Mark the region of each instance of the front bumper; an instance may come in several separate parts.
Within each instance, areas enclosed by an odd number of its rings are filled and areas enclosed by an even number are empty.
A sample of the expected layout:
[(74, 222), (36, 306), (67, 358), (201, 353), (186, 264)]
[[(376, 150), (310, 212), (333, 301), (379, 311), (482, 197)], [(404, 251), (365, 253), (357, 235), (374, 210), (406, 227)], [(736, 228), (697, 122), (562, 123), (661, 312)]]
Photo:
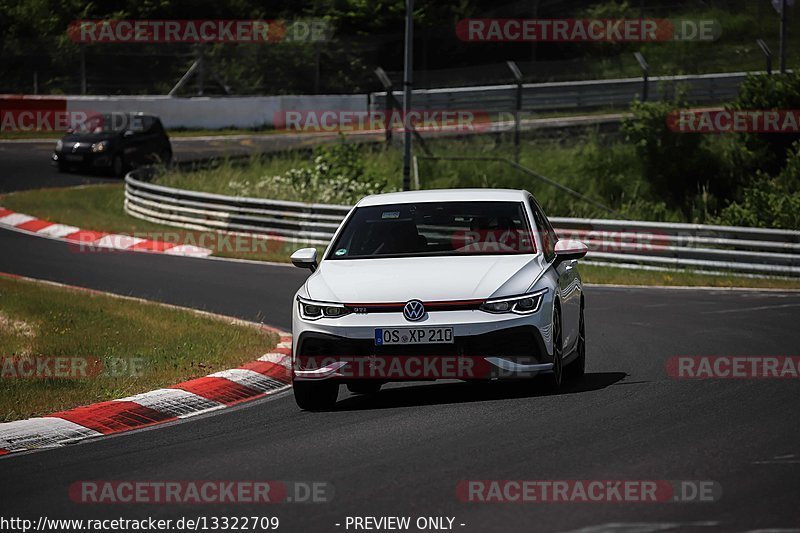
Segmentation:
[(103, 153), (83, 152), (79, 153), (63, 152), (53, 152), (51, 159), (51, 164), (56, 165), (72, 166), (81, 167), (108, 168), (112, 166), (112, 156), (108, 153)]
[[(304, 320), (295, 313), (293, 375), (295, 379), (308, 380), (333, 379), (344, 381), (371, 379), (386, 381), (402, 381), (444, 379), (477, 380), (530, 377), (552, 371), (551, 317), (544, 304), (538, 313), (523, 316), (511, 314), (495, 315), (476, 310), (435, 312), (429, 314), (424, 321), (416, 323), (406, 322), (399, 313), (373, 313), (365, 315), (349, 315), (340, 319)], [(374, 345), (375, 328), (452, 327), (454, 332), (454, 344)]]

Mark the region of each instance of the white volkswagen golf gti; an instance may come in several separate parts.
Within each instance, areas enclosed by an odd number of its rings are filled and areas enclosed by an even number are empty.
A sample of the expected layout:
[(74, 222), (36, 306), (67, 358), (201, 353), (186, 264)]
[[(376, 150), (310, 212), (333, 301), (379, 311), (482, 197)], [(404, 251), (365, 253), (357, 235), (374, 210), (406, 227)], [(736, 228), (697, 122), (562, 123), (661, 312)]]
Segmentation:
[(313, 271), (293, 301), (293, 337), (292, 376), (296, 403), (305, 410), (325, 410), (334, 406), (342, 383), (355, 393), (376, 393), (386, 382), (441, 379), (482, 380), (539, 377), (550, 390), (558, 390), (564, 377), (582, 377), (585, 367), (584, 294), (576, 262), (587, 253), (587, 247), (579, 241), (560, 240), (532, 194), (516, 190), (460, 189), (391, 193), (365, 197), (347, 214), (320, 261), (314, 248), (302, 248), (290, 256), (293, 264)]

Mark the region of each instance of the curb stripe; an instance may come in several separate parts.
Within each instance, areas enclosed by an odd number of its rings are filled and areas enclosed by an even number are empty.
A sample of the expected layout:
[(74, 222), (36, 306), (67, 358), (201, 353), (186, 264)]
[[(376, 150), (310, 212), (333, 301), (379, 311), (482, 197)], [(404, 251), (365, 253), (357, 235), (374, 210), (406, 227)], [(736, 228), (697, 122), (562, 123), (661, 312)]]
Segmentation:
[(263, 395), (263, 393), (248, 387), (221, 377), (203, 377), (181, 383), (169, 388), (177, 388), (229, 406), (237, 403)]
[(219, 403), (180, 389), (158, 389), (114, 401), (126, 401), (133, 402), (148, 408), (179, 418), (184, 418), (212, 410), (223, 408), (224, 404)]
[(53, 225), (53, 223), (37, 219), (35, 219), (30, 221), (16, 226), (20, 229), (26, 230), (27, 231), (38, 232), (48, 227)]
[(130, 247), (129, 250), (140, 251), (151, 251), (162, 252), (166, 250), (176, 246), (175, 244), (164, 241), (145, 240)]
[(269, 353), (259, 358), (258, 361), (269, 362), (283, 367), (287, 369), (291, 369), (291, 356), (283, 354), (273, 353)]
[(291, 383), (291, 375), (288, 369), (283, 366), (267, 361), (262, 361), (254, 361), (241, 366), (239, 368), (252, 371), (271, 378), (286, 384)]
[(106, 235), (108, 233), (90, 230), (80, 230), (66, 236), (63, 239), (68, 241), (87, 245), (93, 243)]
[(28, 449), (57, 446), (91, 437), (101, 436), (98, 432), (64, 419), (49, 417), (39, 417), (30, 419), (11, 422), (0, 425), (0, 446), (9, 452), (20, 451)]
[(163, 413), (130, 401), (116, 401), (112, 400), (56, 413), (50, 415), (75, 423), (103, 434), (110, 434), (135, 428), (139, 428), (176, 419), (177, 418), (167, 413)]
[(278, 381), (268, 376), (249, 369), (236, 368), (219, 372), (212, 374), (207, 377), (214, 378), (224, 378), (249, 388), (262, 392), (266, 392), (284, 387), (287, 383)]
[(173, 255), (185, 255), (195, 257), (206, 257), (212, 254), (211, 250), (191, 245), (178, 245), (165, 250), (163, 253)]
[(39, 234), (56, 238), (61, 238), (65, 236), (76, 232), (80, 230), (80, 228), (72, 226), (60, 224), (53, 224), (53, 225), (37, 231)]
[(144, 241), (144, 239), (130, 236), (111, 234), (105, 236), (93, 243), (93, 246), (116, 249), (127, 249)]
[(147, 239), (130, 235), (111, 234), (106, 232), (83, 229), (68, 225), (55, 223), (0, 207), (0, 225), (43, 236), (94, 247), (145, 252), (155, 252), (194, 257), (207, 257), (213, 254), (213, 250), (191, 245), (178, 245), (174, 243)]
[(0, 219), (0, 224), (2, 224), (16, 227), (17, 226), (36, 219), (34, 217), (19, 213), (12, 212), (12, 214), (7, 215), (1, 218)]

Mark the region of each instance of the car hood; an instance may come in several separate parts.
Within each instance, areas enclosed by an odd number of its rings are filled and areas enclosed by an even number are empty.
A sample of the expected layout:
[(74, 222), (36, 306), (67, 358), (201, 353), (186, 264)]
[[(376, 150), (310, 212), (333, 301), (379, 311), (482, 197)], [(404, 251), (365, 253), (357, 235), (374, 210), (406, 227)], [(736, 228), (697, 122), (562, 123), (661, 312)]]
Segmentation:
[(104, 140), (111, 140), (117, 137), (117, 133), (107, 132), (101, 133), (71, 133), (66, 135), (62, 138), (62, 142), (66, 143), (70, 142), (98, 142)]
[(379, 303), (402, 302), (412, 299), (427, 301), (440, 301), (464, 299), (479, 299), (520, 294), (526, 292), (542, 272), (541, 254), (530, 255), (399, 258), (332, 260), (323, 261), (317, 271), (307, 280), (306, 290), (310, 298), (322, 301), (349, 303)]

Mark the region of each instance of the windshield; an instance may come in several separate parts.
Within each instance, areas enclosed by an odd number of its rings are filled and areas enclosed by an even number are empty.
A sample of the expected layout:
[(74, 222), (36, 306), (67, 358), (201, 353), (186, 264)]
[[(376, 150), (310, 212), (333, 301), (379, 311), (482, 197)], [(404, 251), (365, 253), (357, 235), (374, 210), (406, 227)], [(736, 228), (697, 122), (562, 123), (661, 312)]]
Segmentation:
[(447, 202), (404, 204), (391, 204), (358, 208), (351, 216), (331, 249), (327, 259), (353, 259), (357, 258), (508, 254), (531, 254), (536, 252), (530, 226), (522, 203), (473, 201), (469, 202)]
[(107, 114), (98, 114), (87, 117), (85, 121), (77, 121), (73, 131), (75, 133), (106, 133), (119, 132), (127, 130), (138, 132), (143, 131), (146, 125), (152, 118), (139, 115), (132, 115), (125, 113), (109, 113)]

